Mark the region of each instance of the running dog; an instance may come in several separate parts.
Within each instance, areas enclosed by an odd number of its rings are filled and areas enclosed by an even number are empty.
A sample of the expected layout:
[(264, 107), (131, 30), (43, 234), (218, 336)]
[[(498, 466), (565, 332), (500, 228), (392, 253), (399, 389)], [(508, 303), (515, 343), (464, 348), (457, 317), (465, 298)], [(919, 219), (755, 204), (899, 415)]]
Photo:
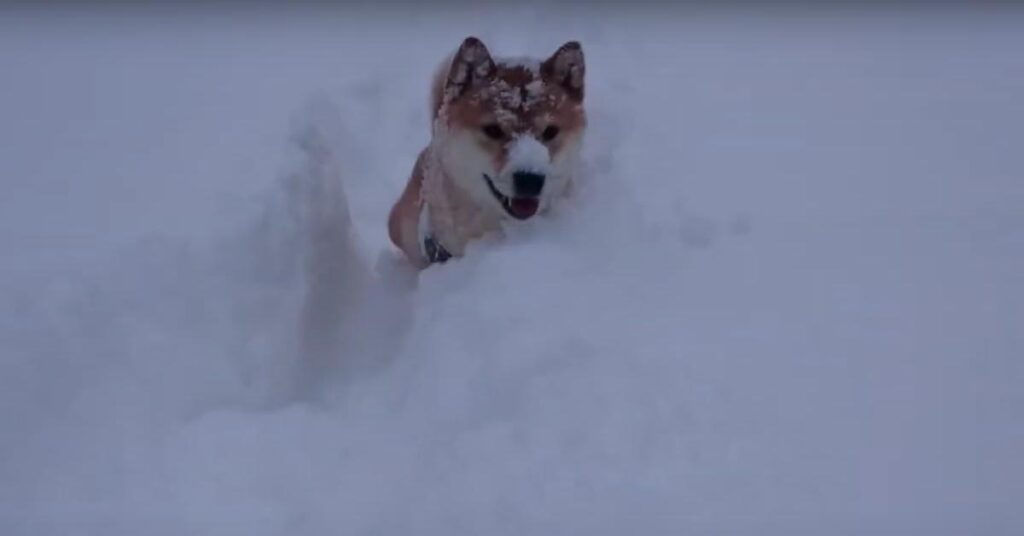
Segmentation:
[(507, 222), (525, 221), (550, 209), (551, 205), (569, 192), (580, 161), (580, 152), (586, 121), (584, 106), (584, 56), (579, 42), (567, 42), (546, 60), (493, 58), (481, 40), (468, 36), (454, 55), (444, 62), (435, 74), (431, 92), (432, 132), (430, 143), (419, 155), (405, 189), (389, 213), (389, 239), (420, 269), (464, 254), (468, 242), (499, 232)]

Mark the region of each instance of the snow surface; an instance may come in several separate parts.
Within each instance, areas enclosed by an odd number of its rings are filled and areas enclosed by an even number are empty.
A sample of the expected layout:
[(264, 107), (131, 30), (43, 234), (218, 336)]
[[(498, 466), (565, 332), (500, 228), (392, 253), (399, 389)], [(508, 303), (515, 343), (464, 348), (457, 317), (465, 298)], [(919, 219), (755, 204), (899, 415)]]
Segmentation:
[[(1020, 534), (1024, 529), (1024, 134), (1024, 13), (993, 8), (808, 11), (797, 6), (757, 12), (590, 8), (563, 17), (550, 9), (466, 7), (448, 13), (395, 7), (296, 12), (187, 10), (2, 11), (0, 22), (0, 535), (628, 534)], [(554, 217), (520, 228), (500, 243), (477, 243), (464, 260), (428, 269), (415, 285), (386, 245), (385, 216), (426, 138), (428, 83), (436, 61), (472, 32), (498, 54), (548, 55), (567, 39), (580, 39), (587, 53), (590, 120), (584, 182), (575, 201)], [(338, 233), (350, 217), (355, 234)]]

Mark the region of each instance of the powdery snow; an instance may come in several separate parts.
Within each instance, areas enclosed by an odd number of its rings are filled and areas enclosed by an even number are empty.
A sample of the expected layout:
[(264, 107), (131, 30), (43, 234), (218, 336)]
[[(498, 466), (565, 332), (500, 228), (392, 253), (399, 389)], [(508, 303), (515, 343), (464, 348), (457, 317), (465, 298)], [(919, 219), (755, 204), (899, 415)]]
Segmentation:
[[(0, 529), (3, 535), (640, 534), (1016, 534), (1024, 530), (1024, 390), (1024, 170), (1020, 11), (781, 11), (772, 15), (594, 8), (562, 17), (550, 8), (496, 11), (468, 6), (458, 12), (370, 11), (184, 11), (6, 12), (0, 23), (0, 379)], [(465, 259), (426, 270), (416, 282), (387, 247), (385, 218), (426, 138), (424, 101), (437, 60), (462, 40), (478, 34), (492, 51), (547, 56), (567, 39), (580, 39), (587, 55), (589, 120), (584, 179), (572, 203), (549, 218), (510, 228), (504, 241), (474, 243)]]

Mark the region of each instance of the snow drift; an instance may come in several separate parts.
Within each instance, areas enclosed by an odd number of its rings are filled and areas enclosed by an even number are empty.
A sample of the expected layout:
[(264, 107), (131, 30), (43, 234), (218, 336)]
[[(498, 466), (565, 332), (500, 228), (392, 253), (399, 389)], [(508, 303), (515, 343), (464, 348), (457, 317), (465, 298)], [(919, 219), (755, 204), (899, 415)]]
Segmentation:
[[(1019, 12), (784, 12), (774, 15), (596, 10), (562, 24), (546, 10), (441, 12), (385, 11), (269, 17), (275, 13), (156, 16), (151, 13), (8, 12), (0, 32), (0, 61), (6, 82), (0, 93), (0, 253), (0, 532), (7, 534), (894, 534), (1012, 534), (1021, 530), (1024, 318), (1024, 162), (1014, 145), (1022, 135)], [(572, 33), (588, 50), (590, 117), (585, 180), (579, 196), (556, 215), (519, 228), (502, 242), (474, 244), (467, 258), (412, 275), (386, 246), (384, 218), (424, 140), (426, 81), (437, 60), (463, 37), (452, 28), (474, 28), (499, 53), (543, 53)]]

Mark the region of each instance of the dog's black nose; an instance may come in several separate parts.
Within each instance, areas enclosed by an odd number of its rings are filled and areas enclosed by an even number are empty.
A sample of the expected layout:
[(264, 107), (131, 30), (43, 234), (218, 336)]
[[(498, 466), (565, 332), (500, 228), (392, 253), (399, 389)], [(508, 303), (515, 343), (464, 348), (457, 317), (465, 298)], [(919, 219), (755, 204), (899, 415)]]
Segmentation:
[(522, 197), (535, 197), (539, 196), (544, 185), (545, 179), (545, 175), (533, 172), (520, 171), (513, 174), (513, 182), (516, 195)]

